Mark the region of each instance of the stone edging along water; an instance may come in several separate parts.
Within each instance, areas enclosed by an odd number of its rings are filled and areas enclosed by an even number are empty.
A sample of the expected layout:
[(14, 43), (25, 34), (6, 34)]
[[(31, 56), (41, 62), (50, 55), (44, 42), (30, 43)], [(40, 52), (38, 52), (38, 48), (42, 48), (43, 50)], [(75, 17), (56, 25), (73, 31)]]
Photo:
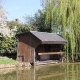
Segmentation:
[(22, 67), (31, 68), (31, 64), (27, 62), (19, 62), (15, 64), (0, 64), (0, 69), (5, 68), (13, 68)]

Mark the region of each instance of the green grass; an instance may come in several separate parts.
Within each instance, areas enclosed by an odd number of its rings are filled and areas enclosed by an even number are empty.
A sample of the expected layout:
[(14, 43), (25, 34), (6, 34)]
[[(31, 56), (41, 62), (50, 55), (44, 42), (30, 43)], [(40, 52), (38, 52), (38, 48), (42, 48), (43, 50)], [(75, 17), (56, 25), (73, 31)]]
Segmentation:
[(18, 61), (11, 59), (13, 58), (4, 57), (0, 57), (0, 64), (16, 64), (17, 62)]

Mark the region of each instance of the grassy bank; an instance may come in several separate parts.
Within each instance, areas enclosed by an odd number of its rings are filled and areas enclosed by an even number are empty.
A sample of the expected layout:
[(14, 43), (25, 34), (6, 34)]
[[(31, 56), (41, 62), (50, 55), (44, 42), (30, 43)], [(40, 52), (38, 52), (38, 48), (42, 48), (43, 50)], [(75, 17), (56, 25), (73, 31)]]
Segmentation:
[(12, 59), (13, 58), (4, 57), (0, 57), (0, 64), (13, 64), (17, 63), (17, 61)]

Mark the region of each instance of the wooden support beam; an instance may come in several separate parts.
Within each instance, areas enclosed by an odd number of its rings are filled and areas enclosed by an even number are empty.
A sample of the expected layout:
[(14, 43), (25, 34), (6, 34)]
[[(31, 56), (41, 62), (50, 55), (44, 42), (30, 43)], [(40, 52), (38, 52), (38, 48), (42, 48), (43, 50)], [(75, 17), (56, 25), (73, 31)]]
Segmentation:
[(64, 52), (41, 52), (43, 53), (38, 53), (38, 55), (47, 55), (58, 54), (64, 54)]

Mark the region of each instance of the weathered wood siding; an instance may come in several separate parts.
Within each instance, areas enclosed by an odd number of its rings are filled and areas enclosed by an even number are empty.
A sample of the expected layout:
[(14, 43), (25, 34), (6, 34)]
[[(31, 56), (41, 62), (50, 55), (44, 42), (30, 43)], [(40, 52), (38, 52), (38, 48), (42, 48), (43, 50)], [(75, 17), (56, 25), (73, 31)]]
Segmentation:
[(19, 40), (18, 44), (18, 48), (17, 59), (20, 61), (28, 62), (33, 63), (34, 61), (34, 56), (35, 48), (40, 44), (40, 40), (39, 40), (34, 36), (28, 33), (28, 34), (18, 36)]

